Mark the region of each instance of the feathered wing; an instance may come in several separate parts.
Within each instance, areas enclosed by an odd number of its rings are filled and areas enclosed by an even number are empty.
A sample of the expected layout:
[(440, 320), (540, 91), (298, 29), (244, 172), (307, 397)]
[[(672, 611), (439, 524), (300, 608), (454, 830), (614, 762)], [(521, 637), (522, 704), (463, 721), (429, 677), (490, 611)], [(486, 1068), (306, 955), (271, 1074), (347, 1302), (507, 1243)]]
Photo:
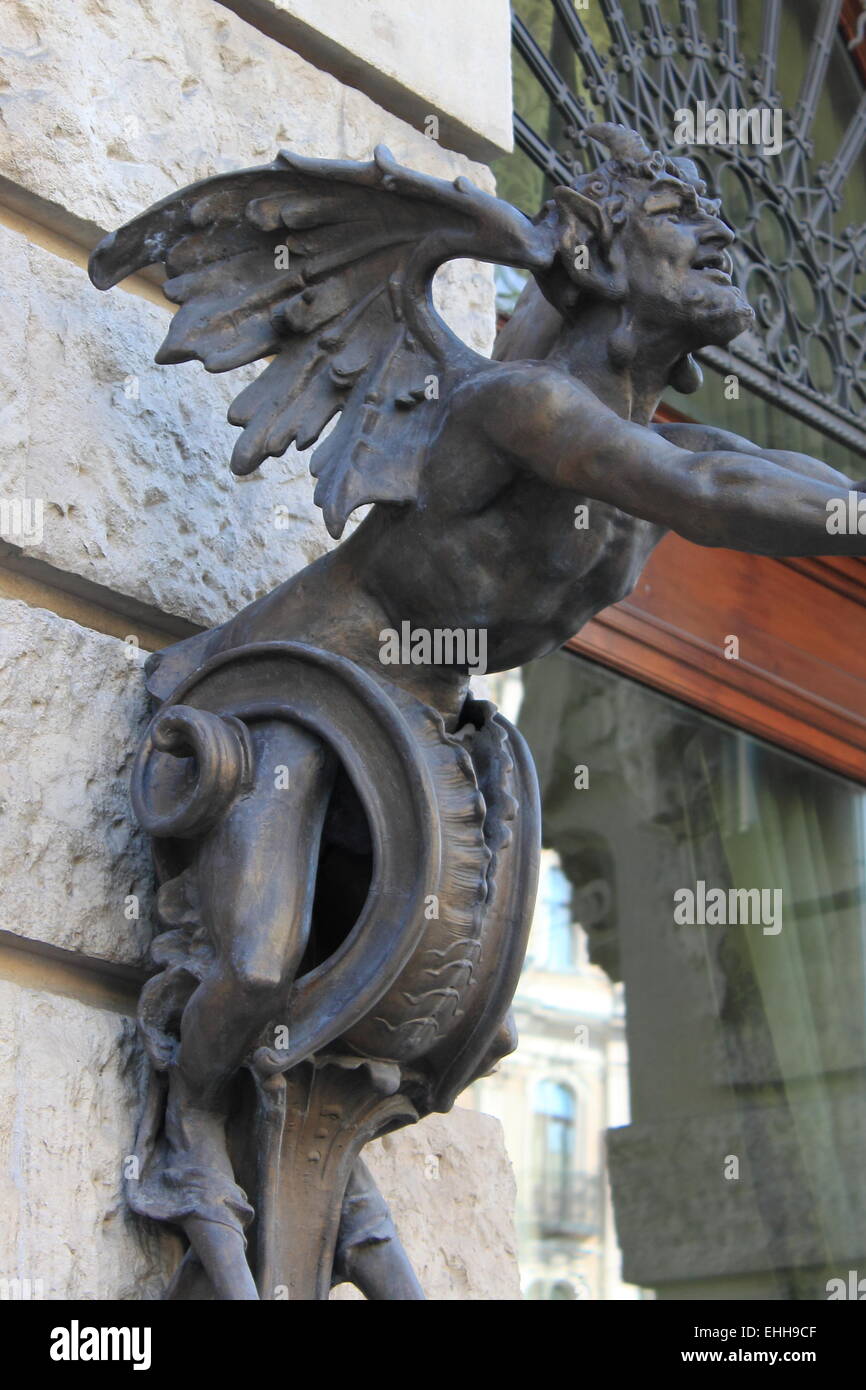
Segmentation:
[(331, 534), (338, 538), (351, 511), (367, 501), (409, 502), (417, 495), (421, 465), (454, 383), (484, 360), (451, 332), (432, 306), (431, 285), (436, 268), (449, 258), (469, 257), (543, 271), (556, 251), (548, 224), (531, 222), (523, 213), (459, 177), (452, 184), (402, 167), (380, 146), (370, 163), (318, 160), (282, 152), (272, 164), (201, 181), (162, 201), (102, 241), (90, 259), (91, 280), (104, 290), (144, 266), (163, 261), (168, 274), (163, 293), (180, 306), (155, 360), (163, 364), (199, 359), (209, 371), (219, 372), (268, 357), (270, 365), (233, 401), (228, 419), (244, 428), (232, 454), (232, 470), (249, 474), (267, 457), (281, 455), (293, 441), (302, 449), (313, 445), (336, 414), (340, 421), (314, 452), (310, 470), (318, 480), (315, 495)]

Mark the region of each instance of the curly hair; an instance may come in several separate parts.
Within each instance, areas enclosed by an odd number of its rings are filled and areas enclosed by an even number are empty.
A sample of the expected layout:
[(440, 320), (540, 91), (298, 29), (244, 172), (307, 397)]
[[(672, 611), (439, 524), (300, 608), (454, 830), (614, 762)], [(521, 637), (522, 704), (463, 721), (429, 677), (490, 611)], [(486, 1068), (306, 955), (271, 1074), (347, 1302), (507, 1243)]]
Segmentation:
[[(627, 220), (637, 201), (636, 182), (673, 181), (687, 205), (719, 216), (720, 200), (707, 198), (707, 189), (696, 164), (690, 158), (669, 156), (658, 150), (652, 150), (638, 133), (620, 124), (606, 123), (589, 127), (585, 133), (608, 150), (611, 157), (573, 180), (570, 189), (559, 187), (534, 220), (539, 224), (548, 221), (554, 234), (563, 237), (568, 220), (567, 192), (575, 192), (597, 205), (603, 215), (601, 222), (608, 236), (612, 236)], [(585, 303), (585, 295), (567, 269), (566, 260), (570, 250), (561, 239), (559, 249), (548, 269), (533, 271), (534, 285), (527, 287), (510, 322), (501, 330), (493, 356), (498, 360), (526, 357), (545, 357), (552, 348), (564, 320), (574, 320)], [(700, 369), (690, 354), (686, 353), (671, 372), (671, 384), (680, 392), (696, 391), (702, 379)]]
[[(546, 221), (564, 231), (568, 219), (567, 197), (575, 192), (597, 205), (603, 215), (602, 224), (609, 238), (626, 223), (637, 200), (636, 182), (673, 181), (686, 203), (715, 215), (719, 214), (720, 200), (708, 198), (706, 185), (694, 161), (685, 157), (674, 157), (650, 148), (640, 134), (620, 124), (604, 123), (588, 127), (586, 134), (609, 151), (612, 157), (599, 164), (595, 169), (577, 176), (570, 185), (555, 187), (552, 199), (545, 203), (535, 220), (537, 224)], [(567, 318), (576, 313), (581, 293), (565, 266), (563, 258), (571, 251), (563, 243), (550, 268), (534, 276), (547, 299)]]
[(650, 149), (640, 134), (620, 124), (604, 123), (588, 127), (586, 134), (609, 151), (612, 157), (601, 164), (594, 170), (578, 176), (572, 183), (572, 188), (602, 206), (615, 226), (625, 221), (625, 214), (620, 212), (621, 203), (631, 200), (630, 182), (639, 181), (653, 182), (660, 178), (673, 179), (680, 186), (684, 197), (698, 205), (702, 202), (716, 210), (719, 201), (706, 199), (706, 183), (700, 178), (698, 168), (691, 159), (666, 155), (662, 151)]

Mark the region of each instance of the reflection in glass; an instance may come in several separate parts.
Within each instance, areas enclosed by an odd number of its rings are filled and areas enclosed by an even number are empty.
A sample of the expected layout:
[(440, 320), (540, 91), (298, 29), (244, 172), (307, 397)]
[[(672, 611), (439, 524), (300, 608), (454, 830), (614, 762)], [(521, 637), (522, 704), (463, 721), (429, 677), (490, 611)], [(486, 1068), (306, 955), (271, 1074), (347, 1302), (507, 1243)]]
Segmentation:
[[(861, 1178), (866, 1120), (866, 789), (601, 667), (561, 652), (525, 670), (519, 722), (536, 758), (542, 793), (545, 850), (541, 886), (526, 966), (514, 1005), (521, 1040), (518, 1052), (468, 1092), (469, 1102), (500, 1117), (518, 1178), (518, 1230), (524, 1286), (528, 1297), (825, 1299), (829, 1281), (866, 1268), (866, 1189)], [(516, 676), (511, 672), (502, 685), (512, 705)], [(589, 769), (588, 788), (574, 774), (578, 764)]]

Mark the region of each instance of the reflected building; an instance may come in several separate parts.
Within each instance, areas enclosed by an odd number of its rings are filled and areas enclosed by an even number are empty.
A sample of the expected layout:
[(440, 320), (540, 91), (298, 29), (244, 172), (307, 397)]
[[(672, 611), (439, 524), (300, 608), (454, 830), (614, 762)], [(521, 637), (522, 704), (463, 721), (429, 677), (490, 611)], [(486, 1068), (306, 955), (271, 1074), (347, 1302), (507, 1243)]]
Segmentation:
[(623, 1299), (639, 1295), (639, 1291), (623, 1284), (606, 1171), (605, 1131), (628, 1121), (627, 1060), (622, 989), (589, 960), (585, 925), (608, 899), (602, 879), (580, 894), (573, 889), (554, 850), (543, 851), (539, 894), (526, 963), (513, 1007), (521, 1041), (518, 1052), (489, 1077), (477, 1082), (461, 1100), (501, 1119), (517, 1180), (517, 1235), (524, 1296), (531, 1299)]
[[(612, 934), (613, 890), (610, 859), (586, 845), (576, 861), (573, 855), (566, 870), (556, 849), (543, 849), (538, 896), (524, 969), (514, 1003), (520, 1048), (494, 1074), (474, 1084), (459, 1102), (497, 1116), (503, 1126), (518, 1185), (516, 1222), (523, 1292), (528, 1299), (627, 1299), (641, 1296), (641, 1290), (623, 1282), (607, 1176), (605, 1131), (629, 1122), (628, 1073), (623, 991), (589, 955), (589, 931), (593, 933), (597, 952)], [(489, 692), (508, 716), (516, 719), (523, 699), (523, 682), (519, 673), (488, 677)]]
[[(571, 653), (557, 653), (526, 670), (519, 721), (536, 759), (542, 793), (544, 865), (529, 954), (515, 1003), (520, 1048), (475, 1089), (475, 1103), (500, 1117), (518, 1177), (521, 1258), (527, 1297), (629, 1298), (645, 1290), (667, 1299), (823, 1299), (831, 1281), (866, 1268), (866, 1201), (861, 1174), (866, 1115), (866, 894), (866, 789)], [(716, 889), (716, 908), (685, 915), (676, 908), (684, 892), (698, 898)]]

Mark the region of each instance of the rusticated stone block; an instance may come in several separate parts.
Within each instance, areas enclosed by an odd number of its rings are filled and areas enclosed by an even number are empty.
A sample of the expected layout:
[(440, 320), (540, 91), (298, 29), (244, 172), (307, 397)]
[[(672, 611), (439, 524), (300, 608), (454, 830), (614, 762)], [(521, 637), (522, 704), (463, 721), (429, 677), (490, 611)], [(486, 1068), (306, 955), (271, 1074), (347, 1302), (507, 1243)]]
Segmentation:
[[(4, 461), (0, 501), (28, 501), (18, 524), (12, 510), (3, 520), (3, 537), (32, 557), (203, 626), (215, 626), (332, 546), (314, 501), (308, 454), (291, 447), (283, 458), (268, 460), (252, 477), (236, 478), (228, 463), (238, 432), (225, 418), (231, 400), (258, 372), (253, 366), (212, 377), (197, 362), (165, 369), (152, 360), (168, 326), (168, 313), (146, 299), (117, 290), (103, 296), (91, 286), (84, 269), (29, 242), (23, 235), (0, 226), (0, 248), (8, 306), (0, 321), (0, 390), (6, 405), (0, 423), (0, 447)], [(440, 277), (442, 306), (460, 304), (468, 326), (478, 321), (487, 291), (486, 273), (468, 261), (444, 267)], [(38, 501), (42, 508), (40, 524), (28, 505)]]
[(0, 822), (0, 929), (89, 955), (127, 963), (141, 960), (149, 938), (152, 883), (149, 849), (135, 826), (128, 801), (128, 768), (147, 711), (141, 669), (127, 660), (125, 644), (19, 602), (0, 602), (0, 729), (4, 750), (4, 781)]
[(10, 307), (0, 323), (0, 382), (9, 405), (0, 430), (5, 467), (2, 497), (42, 499), (41, 533), (4, 536), (31, 556), (206, 627), (215, 625), (322, 553), (330, 543), (313, 502), (305, 460), (293, 450), (249, 479), (236, 479), (227, 466), (236, 432), (224, 419), (230, 399), (254, 373), (250, 369), (210, 378), (197, 363), (166, 370), (151, 360), (168, 325), (168, 314), (145, 299), (118, 291), (106, 296), (94, 291), (83, 269), (28, 242), (24, 237), (0, 227), (0, 253), (4, 262)]
[(19, 0), (4, 11), (4, 73), (7, 94), (0, 104), (0, 177), (82, 224), (110, 229), (182, 185), (213, 174), (272, 160), (280, 146), (320, 157), (368, 159), (376, 142), (388, 143), (399, 160), (448, 179), (462, 173), (491, 188), (490, 171), (444, 147), (262, 33), (213, 0), (187, 0), (182, 4), (142, 4), (137, 0), (119, 0), (82, 7), (78, 0)]
[[(0, 328), (1, 387), (8, 402), (1, 445), (7, 462), (2, 498), (42, 498), (46, 509), (43, 535), (4, 535), (30, 555), (200, 624), (213, 626), (331, 545), (313, 503), (306, 458), (292, 450), (251, 479), (235, 480), (227, 466), (236, 431), (224, 421), (228, 403), (257, 368), (210, 378), (197, 363), (165, 370), (151, 360), (165, 332), (168, 310), (118, 290), (100, 297), (80, 269), (6, 231), (2, 239), (9, 309)], [(132, 0), (81, 9), (74, 0), (20, 0), (7, 16), (5, 76), (16, 98), (0, 97), (0, 175), (8, 198), (87, 245), (172, 191), (200, 177), (271, 160), (282, 145), (307, 155), (368, 159), (379, 141), (390, 144), (398, 160), (443, 178), (465, 175), (491, 189), (490, 172), (441, 146), (209, 0), (191, 0), (182, 6), (143, 7)], [(437, 281), (437, 301), (450, 325), (479, 351), (489, 350), (493, 331), (492, 271), (471, 261), (445, 266)]]
[(182, 1250), (179, 1237), (138, 1220), (126, 1208), (121, 1189), (122, 1162), (132, 1146), (139, 1105), (141, 1067), (132, 1020), (3, 979), (0, 988), (0, 1277), (31, 1281), (31, 1293), (47, 1299), (158, 1299)]
[(407, 5), (404, 0), (355, 0), (349, 5), (322, 4), (320, 0), (228, 0), (229, 7), (319, 65), (339, 74), (421, 128), (436, 114), (445, 143), (486, 160), (513, 149), (510, 32), (510, 7), (507, 0), (474, 0), (470, 6), (459, 0), (437, 0), (436, 5)]
[[(0, 988), (0, 1279), (28, 1280), (38, 1296), (50, 1299), (143, 1301), (160, 1298), (181, 1254), (180, 1237), (128, 1213), (121, 1188), (122, 1165), (132, 1146), (142, 1078), (140, 1055), (129, 1018), (5, 979)], [(497, 1120), (458, 1108), (369, 1145), (364, 1154), (388, 1200), (428, 1298), (436, 1300), (499, 1300), (519, 1297), (512, 1225), (513, 1181)], [(343, 1285), (332, 1295), (338, 1300), (361, 1295)]]
[[(436, 1115), (367, 1146), (362, 1155), (388, 1201), (403, 1242), (428, 1299), (454, 1301), (520, 1300), (521, 1296), (514, 1235), (515, 1177), (505, 1149), (501, 1124), (496, 1118), (457, 1106), (447, 1115)], [(345, 1284), (332, 1292), (332, 1299), (361, 1299), (358, 1291)]]

